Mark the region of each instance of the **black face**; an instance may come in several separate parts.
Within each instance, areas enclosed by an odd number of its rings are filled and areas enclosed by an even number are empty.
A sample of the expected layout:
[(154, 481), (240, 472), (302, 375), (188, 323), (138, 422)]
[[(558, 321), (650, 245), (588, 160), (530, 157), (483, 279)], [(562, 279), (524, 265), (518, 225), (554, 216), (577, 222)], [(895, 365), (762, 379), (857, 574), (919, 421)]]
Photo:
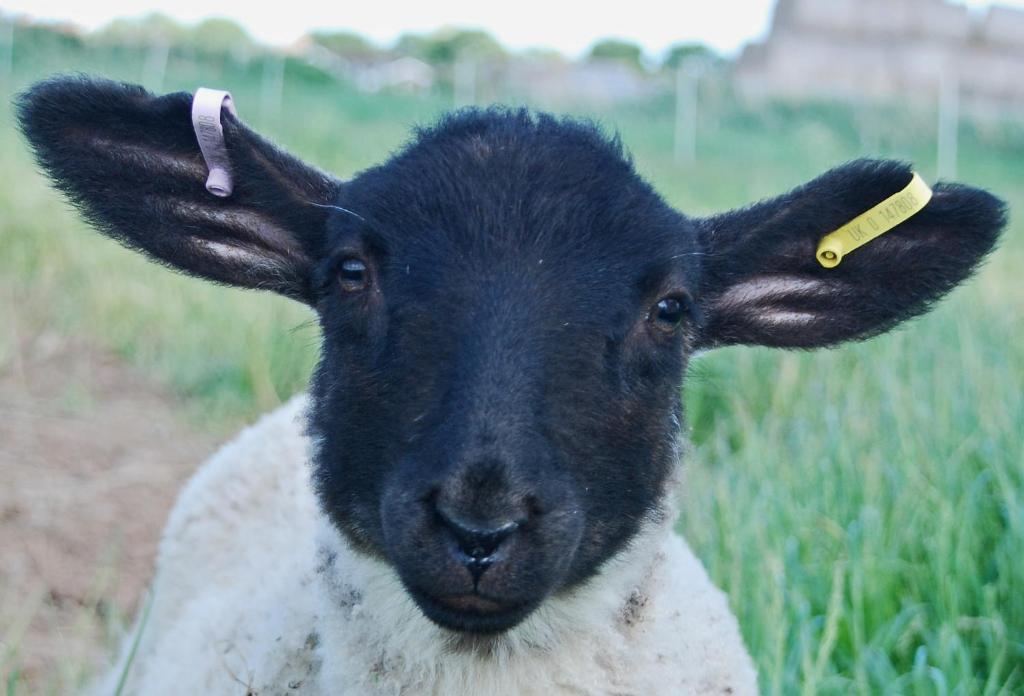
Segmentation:
[(679, 388), (689, 350), (735, 344), (812, 348), (871, 336), (922, 312), (970, 274), (993, 247), (1006, 220), (1005, 206), (987, 191), (941, 182), (922, 211), (828, 269), (816, 262), (816, 247), (823, 236), (904, 188), (912, 176), (906, 163), (877, 160), (851, 161), (775, 199), (694, 221), (671, 210), (634, 172), (619, 148), (588, 125), (499, 109), (470, 111), (446, 120), (391, 160), (346, 184), (275, 148), (227, 112), (220, 114), (235, 187), (229, 198), (212, 197), (204, 187), (207, 171), (191, 123), (191, 94), (152, 95), (139, 87), (79, 76), (54, 78), (31, 87), (17, 102), (18, 120), (41, 165), (91, 222), (108, 235), (164, 264), (216, 282), (275, 291), (316, 308), (323, 326), (324, 352), (314, 380), (313, 434), (317, 436), (316, 479), (321, 502), (333, 521), (362, 551), (390, 561), (425, 614), (448, 628), (485, 633), (511, 628), (550, 595), (583, 582), (628, 542), (645, 519), (656, 514), (673, 460), (680, 415)]
[(322, 503), (340, 529), (363, 550), (389, 560), (426, 616), (446, 627), (479, 632), (499, 631), (514, 625), (551, 594), (584, 581), (634, 535), (643, 520), (655, 514), (674, 458), (680, 415), (679, 390), (692, 331), (690, 292), (699, 280), (692, 227), (635, 175), (618, 148), (585, 127), (542, 118), (535, 126), (522, 114), (498, 121), (465, 118), (445, 123), (388, 163), (359, 176), (347, 188), (329, 225), (329, 255), (319, 269), (324, 352), (315, 380), (314, 430), (319, 442), (316, 469)]

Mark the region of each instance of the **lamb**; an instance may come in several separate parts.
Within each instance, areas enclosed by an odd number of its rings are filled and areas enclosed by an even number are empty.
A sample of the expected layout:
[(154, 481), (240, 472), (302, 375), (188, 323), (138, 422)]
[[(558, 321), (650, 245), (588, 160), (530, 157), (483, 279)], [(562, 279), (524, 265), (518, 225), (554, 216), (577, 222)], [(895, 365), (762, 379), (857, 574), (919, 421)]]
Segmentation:
[(151, 606), (108, 686), (128, 664), (126, 693), (489, 694), (756, 694), (757, 675), (725, 598), (672, 527), (680, 478), (681, 386), (690, 355), (734, 343), (810, 349), (875, 335), (923, 311), (971, 274), (994, 245), (1006, 219), (1004, 205), (984, 190), (940, 183), (923, 209), (829, 268), (815, 256), (821, 238), (906, 187), (913, 173), (899, 161), (858, 160), (839, 167), (786, 194), (740, 210), (694, 219), (671, 208), (636, 174), (620, 143), (589, 123), (510, 109), (466, 110), (443, 118), (382, 164), (343, 182), (277, 149), (223, 109), (223, 140), (233, 185), (211, 196), (186, 92), (155, 97), (138, 87), (83, 77), (59, 77), (33, 86), (18, 102), (19, 121), (43, 168), (96, 228), (159, 262), (215, 282), (274, 291), (311, 306), (322, 326), (322, 353), (309, 390), (244, 432), (199, 469), (172, 513), (161, 544)]

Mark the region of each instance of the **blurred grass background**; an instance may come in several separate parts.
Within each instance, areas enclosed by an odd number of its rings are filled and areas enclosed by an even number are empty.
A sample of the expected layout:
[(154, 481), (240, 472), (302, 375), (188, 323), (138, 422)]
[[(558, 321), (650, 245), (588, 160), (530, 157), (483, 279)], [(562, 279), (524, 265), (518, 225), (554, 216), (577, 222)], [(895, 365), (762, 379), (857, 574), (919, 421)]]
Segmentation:
[[(828, 352), (806, 353), (739, 348), (717, 351), (695, 360), (685, 393), (693, 444), (680, 528), (729, 596), (768, 693), (1024, 694), (1024, 282), (1024, 231), (1014, 214), (1002, 246), (977, 277), (927, 316), (890, 335)], [(317, 354), (318, 334), (309, 311), (276, 297), (218, 287), (172, 274), (90, 232), (38, 173), (6, 107), (0, 115), (0, 326), (17, 312), (31, 311), (38, 320), (97, 341), (180, 393), (198, 426), (226, 432), (303, 389)], [(724, 88), (704, 103), (696, 163), (683, 167), (673, 159), (673, 102), (670, 94), (627, 105), (571, 108), (620, 131), (640, 170), (674, 204), (692, 215), (712, 212), (782, 192), (830, 167), (861, 154), (910, 159), (930, 182), (935, 177), (934, 114), (892, 107), (774, 104), (754, 111), (737, 103)], [(238, 60), (227, 54), (173, 53), (159, 85), (152, 84), (142, 49), (91, 47), (45, 31), (25, 31), (0, 93), (5, 103), (34, 80), (58, 71), (87, 71), (171, 91), (204, 85), (232, 90), (242, 118), (289, 150), (344, 177), (375, 163), (404, 141), (412, 124), (429, 122), (451, 104), (450, 95), (365, 94), (299, 61), (284, 61), (283, 99), (266, 99), (267, 57)], [(1024, 208), (1024, 127), (961, 123), (958, 178), (993, 190), (1017, 211)], [(0, 368), (13, 350), (14, 335), (0, 330)], [(3, 670), (16, 675), (17, 650), (8, 646)]]

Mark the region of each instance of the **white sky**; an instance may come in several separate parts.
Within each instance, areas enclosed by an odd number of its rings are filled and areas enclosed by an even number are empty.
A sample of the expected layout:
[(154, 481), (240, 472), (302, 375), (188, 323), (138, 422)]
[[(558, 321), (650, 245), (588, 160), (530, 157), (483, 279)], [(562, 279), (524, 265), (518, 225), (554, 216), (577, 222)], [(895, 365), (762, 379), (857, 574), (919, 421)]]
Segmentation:
[[(216, 3), (193, 0), (169, 2), (119, 2), (112, 0), (0, 0), (0, 11), (20, 13), (43, 19), (67, 20), (91, 30), (117, 17), (144, 15), (157, 10), (188, 24), (215, 15), (237, 20), (259, 41), (279, 45), (289, 44), (310, 29), (343, 29), (355, 31), (386, 45), (405, 32), (427, 32), (447, 25), (481, 28), (493, 33), (504, 45), (516, 49), (539, 46), (553, 48), (576, 57), (598, 38), (614, 36), (639, 42), (649, 55), (657, 55), (676, 41), (700, 41), (731, 55), (749, 40), (765, 34), (774, 0), (599, 0), (564, 2), (557, 0), (448, 0), (333, 2), (326, 0), (228, 0)], [(999, 0), (999, 4), (1024, 6), (1024, 0)], [(965, 0), (971, 6), (989, 5), (985, 0)]]

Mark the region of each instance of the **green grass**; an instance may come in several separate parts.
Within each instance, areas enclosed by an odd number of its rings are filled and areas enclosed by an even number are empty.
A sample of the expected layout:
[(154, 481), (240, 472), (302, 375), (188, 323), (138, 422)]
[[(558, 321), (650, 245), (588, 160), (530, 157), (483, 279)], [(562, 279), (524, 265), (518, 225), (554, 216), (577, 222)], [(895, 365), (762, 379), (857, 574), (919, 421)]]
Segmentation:
[[(802, 353), (739, 348), (699, 357), (688, 380), (686, 398), (694, 442), (680, 527), (732, 602), (768, 693), (1024, 694), (1024, 287), (1018, 270), (1024, 262), (1024, 228), (1014, 221), (1000, 250), (978, 276), (927, 316), (890, 335), (828, 352)], [(278, 298), (216, 287), (171, 274), (91, 233), (37, 174), (6, 112), (0, 118), (0, 274), (16, 291), (0, 303), (0, 316), (25, 302), (62, 330), (90, 335), (177, 390), (201, 420), (224, 428), (250, 418), (303, 387), (314, 360), (318, 337), (309, 312)], [(689, 212), (704, 213), (778, 193), (841, 161), (863, 154), (911, 158), (930, 181), (936, 172), (931, 114), (845, 109), (830, 105), (776, 106), (751, 113), (723, 94), (702, 117), (698, 164), (684, 168), (673, 162), (671, 98), (598, 112), (574, 109), (620, 129), (641, 170), (671, 201)], [(242, 115), (279, 142), (323, 167), (346, 176), (382, 158), (405, 138), (409, 124), (428, 121), (448, 103), (445, 97), (364, 96), (296, 64), (289, 64), (282, 111), (263, 97), (261, 64), (237, 65), (225, 57), (175, 57), (163, 89), (223, 86), (233, 90)], [(963, 126), (959, 178), (991, 189), (1024, 210), (1024, 134)], [(142, 82), (142, 58), (58, 45), (40, 45), (37, 55), (16, 56), (15, 75), (5, 94), (48, 72), (72, 67)], [(11, 693), (18, 677), (16, 659), (6, 682)]]

